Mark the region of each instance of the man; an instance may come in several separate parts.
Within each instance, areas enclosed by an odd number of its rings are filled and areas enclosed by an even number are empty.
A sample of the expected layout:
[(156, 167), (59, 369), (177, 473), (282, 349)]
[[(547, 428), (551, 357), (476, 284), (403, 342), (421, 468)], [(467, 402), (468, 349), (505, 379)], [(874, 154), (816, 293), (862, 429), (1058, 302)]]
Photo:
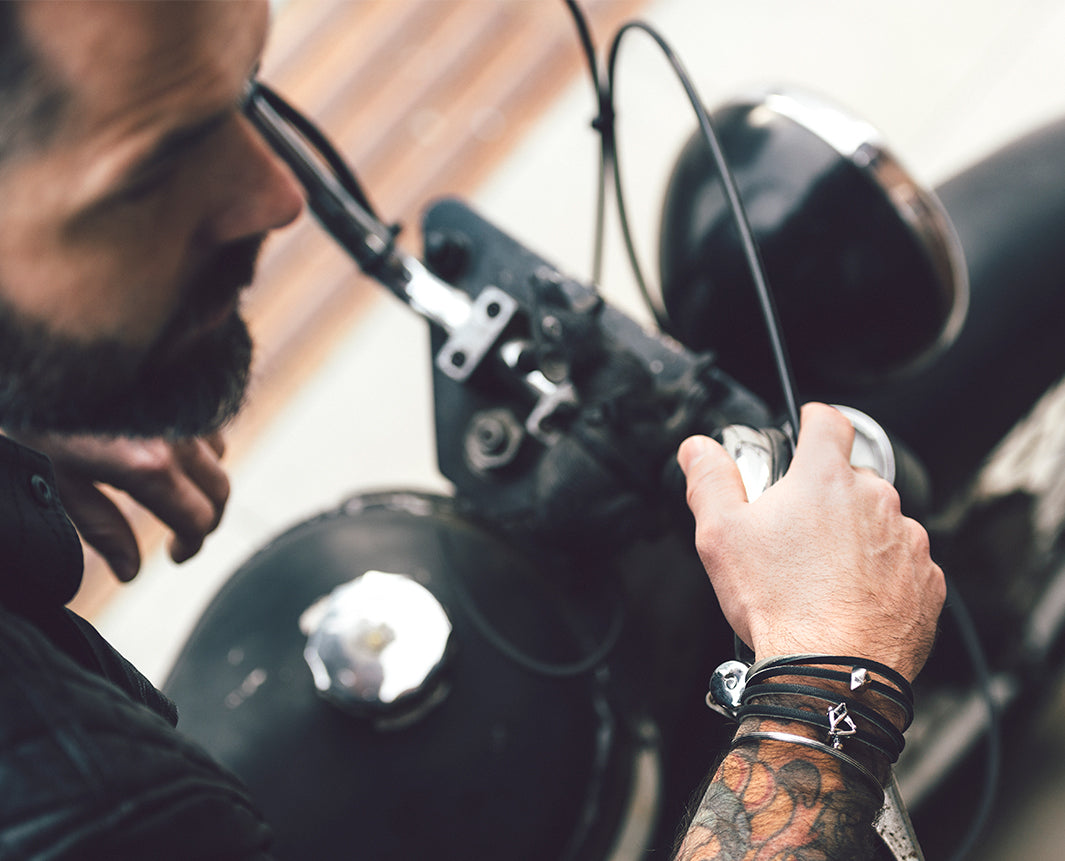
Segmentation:
[[(197, 434), (217, 427), (238, 406), (248, 363), (248, 339), (236, 310), (239, 291), (251, 279), (256, 249), (266, 233), (296, 217), (302, 200), (291, 176), (241, 116), (237, 102), (262, 50), (269, 15), (265, 5), (209, 4), (192, 6), (41, 3), (3, 6), (4, 123), (0, 145), (0, 310), (3, 314), (1, 419), (8, 430)], [(143, 706), (172, 719), (172, 707), (83, 623), (62, 611), (81, 577), (80, 548), (54, 497), (47, 462), (3, 439), (5, 500), (0, 636), (0, 758), (5, 790), (0, 796), (0, 854), (14, 857), (131, 858), (252, 857), (266, 850), (266, 831), (235, 781), (174, 735), (166, 722)], [(207, 443), (184, 443), (173, 460), (196, 487), (211, 487), (204, 510), (208, 526), (224, 493), (212, 448)], [(193, 543), (205, 520), (201, 512), (179, 537)]]
[[(238, 305), (263, 236), (297, 216), (302, 202), (294, 180), (239, 111), (244, 85), (257, 66), (267, 28), (267, 3), (121, 3), (100, 1), (0, 5), (0, 116), (0, 425), (58, 454), (61, 497), (84, 531), (112, 530), (108, 554), (125, 577), (137, 570), (112, 511), (93, 495), (92, 478), (128, 485), (177, 529), (176, 557), (189, 555), (216, 522), (228, 492), (214, 433), (240, 406), (250, 348)], [(172, 707), (85, 624), (62, 609), (80, 579), (80, 553), (45, 459), (7, 439), (0, 439), (6, 512), (0, 562), (0, 856), (66, 858), (265, 858), (269, 834), (238, 784), (171, 729)], [(925, 532), (901, 515), (891, 486), (848, 465), (851, 426), (830, 407), (808, 406), (795, 463), (785, 479), (749, 506), (734, 466), (720, 448), (704, 438), (687, 441), (680, 454), (697, 523), (699, 548), (729, 621), (760, 657), (790, 652), (835, 653), (879, 660), (912, 680), (926, 659), (943, 594), (942, 575), (929, 558)], [(683, 857), (735, 858), (774, 849), (837, 859), (869, 855), (875, 797), (838, 759), (807, 748), (766, 740), (734, 749), (715, 775), (681, 851)], [(171, 442), (102, 441), (72, 434), (165, 435)], [(755, 718), (754, 729), (782, 726), (799, 735), (803, 725)], [(872, 755), (865, 767), (882, 776), (886, 763)], [(736, 777), (754, 767), (761, 776), (757, 784)]]

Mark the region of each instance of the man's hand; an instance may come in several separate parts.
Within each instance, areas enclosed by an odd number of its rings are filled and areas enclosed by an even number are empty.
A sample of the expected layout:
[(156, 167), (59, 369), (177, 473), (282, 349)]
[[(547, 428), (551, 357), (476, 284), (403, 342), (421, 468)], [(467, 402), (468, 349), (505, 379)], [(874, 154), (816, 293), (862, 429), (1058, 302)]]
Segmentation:
[(849, 459), (854, 433), (849, 421), (837, 410), (819, 403), (803, 407), (802, 426), (794, 459), (784, 478), (749, 505), (738, 469), (720, 445), (702, 436), (684, 441), (677, 458), (687, 477), (688, 501), (696, 519), (696, 545), (732, 629), (762, 658), (789, 653), (811, 653), (861, 656), (890, 665), (912, 681), (928, 657), (945, 592), (943, 573), (930, 559), (927, 533), (917, 522), (903, 516), (895, 488), (869, 471), (852, 469)]
[(129, 581), (138, 573), (141, 561), (137, 540), (124, 512), (96, 485), (103, 483), (124, 492), (173, 531), (168, 550), (174, 562), (183, 562), (198, 552), (206, 536), (219, 524), (229, 493), (229, 481), (219, 462), (225, 448), (220, 435), (177, 441), (101, 437), (82, 435), (43, 434), (20, 437), (21, 441), (47, 454), (53, 462), (61, 501), (84, 540), (102, 555), (120, 581)]

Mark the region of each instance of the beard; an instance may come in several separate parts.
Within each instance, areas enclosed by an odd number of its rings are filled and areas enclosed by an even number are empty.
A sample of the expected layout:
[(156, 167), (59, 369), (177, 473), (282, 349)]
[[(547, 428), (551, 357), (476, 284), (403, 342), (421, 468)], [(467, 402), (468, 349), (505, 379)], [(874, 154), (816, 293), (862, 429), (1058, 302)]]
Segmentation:
[(110, 338), (87, 342), (54, 333), (43, 323), (30, 321), (0, 298), (0, 425), (10, 432), (51, 432), (175, 438), (203, 435), (224, 426), (242, 407), (250, 373), (252, 345), (248, 328), (236, 309), (223, 323), (197, 334), (197, 328), (210, 313), (230, 303), (252, 279), (262, 237), (255, 237), (223, 246), (192, 280), (193, 291), (149, 348), (134, 348)]

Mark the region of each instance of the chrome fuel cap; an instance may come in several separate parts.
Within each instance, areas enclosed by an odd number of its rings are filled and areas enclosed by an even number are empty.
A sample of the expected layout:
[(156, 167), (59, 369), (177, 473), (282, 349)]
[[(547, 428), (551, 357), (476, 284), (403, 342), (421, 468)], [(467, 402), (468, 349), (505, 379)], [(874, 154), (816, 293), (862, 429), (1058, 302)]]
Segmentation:
[(300, 618), (300, 628), (308, 637), (304, 655), (319, 693), (332, 704), (354, 715), (373, 718), (380, 729), (401, 727), (418, 720), (447, 694), (441, 671), (446, 662), (452, 626), (445, 609), (430, 591), (407, 575), (370, 571), (337, 588), (307, 609)]

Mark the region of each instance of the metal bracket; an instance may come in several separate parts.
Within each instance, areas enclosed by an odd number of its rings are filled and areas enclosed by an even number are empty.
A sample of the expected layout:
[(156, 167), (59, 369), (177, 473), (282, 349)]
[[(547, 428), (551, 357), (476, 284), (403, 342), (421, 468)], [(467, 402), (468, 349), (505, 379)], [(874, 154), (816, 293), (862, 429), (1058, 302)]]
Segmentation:
[(518, 309), (518, 301), (499, 288), (491, 285), (485, 287), (473, 302), (467, 320), (451, 332), (447, 340), (436, 356), (436, 365), (443, 374), (458, 382), (466, 382), (498, 340)]

